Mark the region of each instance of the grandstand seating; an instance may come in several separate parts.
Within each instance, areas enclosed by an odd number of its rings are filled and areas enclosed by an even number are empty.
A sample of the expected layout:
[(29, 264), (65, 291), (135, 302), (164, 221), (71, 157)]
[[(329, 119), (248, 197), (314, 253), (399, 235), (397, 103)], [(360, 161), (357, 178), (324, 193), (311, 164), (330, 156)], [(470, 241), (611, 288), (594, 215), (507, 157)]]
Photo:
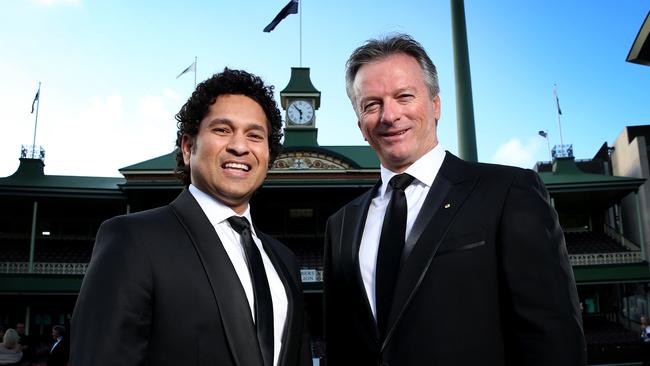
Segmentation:
[(636, 362), (640, 360), (640, 340), (638, 335), (619, 324), (608, 320), (603, 315), (588, 315), (583, 317), (583, 324), (585, 336), (588, 346), (588, 364), (599, 364), (615, 362)]
[[(87, 263), (90, 259), (93, 245), (92, 241), (67, 240), (53, 239), (36, 240), (34, 262), (65, 263)], [(5, 239), (0, 239), (0, 262), (25, 262), (29, 261), (29, 242), (25, 240)]]
[(602, 232), (584, 231), (579, 232), (565, 232), (564, 234), (567, 247), (569, 254), (605, 253), (623, 252), (630, 251), (629, 249), (625, 247), (609, 236)]
[(323, 270), (323, 258), (322, 247), (310, 246), (301, 246), (303, 247), (292, 248), (294, 251), (299, 263), (300, 269), (310, 269)]

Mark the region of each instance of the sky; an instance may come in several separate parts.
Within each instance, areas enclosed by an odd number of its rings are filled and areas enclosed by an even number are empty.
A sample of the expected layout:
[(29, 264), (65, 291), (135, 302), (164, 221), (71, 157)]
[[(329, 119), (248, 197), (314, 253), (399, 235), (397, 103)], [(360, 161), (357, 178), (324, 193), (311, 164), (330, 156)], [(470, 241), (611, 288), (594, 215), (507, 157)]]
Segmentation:
[[(344, 65), (351, 52), (366, 40), (397, 32), (410, 34), (423, 45), (438, 68), (441, 92), (442, 114), (438, 127), (439, 142), (450, 152), (458, 153), (450, 0), (381, 0), (331, 1), (301, 0), (300, 14), (290, 15), (268, 34), (261, 31), (289, 0), (210, 1), (96, 0), (7, 0), (0, 2), (0, 127), (3, 137), (0, 146), (0, 177), (12, 175), (18, 167), (21, 145), (32, 145), (35, 121), (30, 107), (41, 81), (36, 144), (45, 148), (45, 174), (118, 177), (120, 168), (169, 153), (174, 149), (176, 127), (174, 116), (194, 89), (194, 72), (175, 77), (198, 58), (196, 76), (199, 82), (228, 67), (249, 70), (276, 87), (276, 94), (287, 85), (292, 67), (309, 67), (314, 86), (322, 92), (321, 107), (316, 112), (319, 145), (365, 145), (344, 86)], [(478, 160), (532, 168), (537, 161), (549, 161), (548, 141), (537, 134), (547, 129), (550, 146), (561, 143), (553, 88), (556, 84), (561, 110), (562, 142), (572, 144), (576, 159), (590, 159), (605, 141), (611, 145), (625, 126), (650, 124), (649, 90), (650, 68), (624, 61), (650, 7), (648, 0), (468, 0), (465, 6), (478, 156)]]

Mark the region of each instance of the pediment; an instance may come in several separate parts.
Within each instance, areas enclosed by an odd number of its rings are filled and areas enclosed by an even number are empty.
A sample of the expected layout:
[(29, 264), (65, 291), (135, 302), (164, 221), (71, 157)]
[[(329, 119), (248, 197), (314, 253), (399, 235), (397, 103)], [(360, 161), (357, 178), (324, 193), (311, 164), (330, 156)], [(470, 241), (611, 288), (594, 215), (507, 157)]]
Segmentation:
[(319, 152), (299, 151), (292, 151), (290, 152), (284, 152), (279, 155), (273, 165), (272, 170), (277, 171), (300, 170), (298, 171), (311, 170), (347, 170), (352, 168), (351, 164), (335, 156)]

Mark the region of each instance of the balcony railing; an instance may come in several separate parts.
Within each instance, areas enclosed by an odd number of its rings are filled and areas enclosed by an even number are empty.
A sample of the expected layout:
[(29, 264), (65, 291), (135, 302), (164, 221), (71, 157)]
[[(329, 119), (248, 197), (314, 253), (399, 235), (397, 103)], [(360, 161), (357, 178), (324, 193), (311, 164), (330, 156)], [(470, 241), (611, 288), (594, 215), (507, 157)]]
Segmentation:
[(574, 266), (601, 265), (612, 264), (630, 264), (643, 262), (643, 258), (640, 251), (631, 251), (627, 252), (597, 253), (573, 254), (569, 255), (571, 265)]
[[(88, 267), (88, 263), (68, 263), (46, 262), (35, 262), (33, 265), (33, 274), (61, 274), (84, 275)], [(7, 274), (29, 274), (29, 262), (0, 262), (0, 273)]]
[[(644, 260), (640, 251), (630, 251), (628, 252), (598, 253), (574, 254), (569, 255), (571, 266), (607, 265), (612, 264), (630, 264), (643, 262)], [(42, 262), (35, 262), (32, 274), (51, 274), (84, 275), (88, 267), (88, 263), (64, 263)], [(0, 262), (0, 274), (29, 274), (29, 262)], [(303, 269), (301, 271), (301, 276), (302, 282), (322, 282), (323, 278), (323, 271), (314, 269)]]
[[(88, 267), (88, 263), (64, 263), (42, 262), (35, 262), (33, 272), (35, 274), (61, 274), (84, 275)], [(29, 262), (0, 262), (0, 274), (29, 274)], [(301, 269), (301, 274), (302, 282), (322, 282), (322, 270), (310, 269)]]

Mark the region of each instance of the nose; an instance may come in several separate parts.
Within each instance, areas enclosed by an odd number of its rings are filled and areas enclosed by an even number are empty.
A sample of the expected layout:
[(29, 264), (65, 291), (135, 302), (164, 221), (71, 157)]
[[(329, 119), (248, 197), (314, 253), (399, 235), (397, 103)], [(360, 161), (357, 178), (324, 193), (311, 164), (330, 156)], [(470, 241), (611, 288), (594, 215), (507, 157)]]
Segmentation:
[(392, 124), (399, 120), (401, 114), (399, 105), (394, 99), (385, 100), (382, 106), (381, 122), (385, 124)]
[(227, 151), (234, 155), (239, 156), (246, 155), (249, 151), (248, 140), (243, 132), (236, 132), (232, 134), (227, 146)]

